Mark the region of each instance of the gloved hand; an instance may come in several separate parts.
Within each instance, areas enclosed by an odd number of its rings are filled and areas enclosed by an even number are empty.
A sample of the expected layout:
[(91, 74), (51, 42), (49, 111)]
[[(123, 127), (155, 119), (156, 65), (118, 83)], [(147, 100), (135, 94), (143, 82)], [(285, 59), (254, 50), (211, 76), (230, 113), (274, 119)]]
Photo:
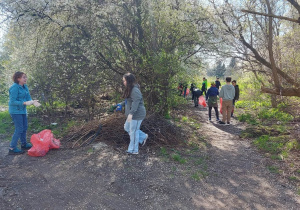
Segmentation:
[(33, 104), (35, 107), (39, 107), (41, 104), (37, 101), (39, 100), (35, 100), (34, 99)]
[(117, 104), (116, 111), (122, 111), (122, 106), (119, 102), (119, 104)]
[(27, 106), (34, 104), (33, 103), (35, 102), (32, 100), (31, 101), (27, 101), (23, 103)]
[(132, 120), (133, 115), (131, 114), (129, 114), (127, 118), (127, 122), (131, 122)]

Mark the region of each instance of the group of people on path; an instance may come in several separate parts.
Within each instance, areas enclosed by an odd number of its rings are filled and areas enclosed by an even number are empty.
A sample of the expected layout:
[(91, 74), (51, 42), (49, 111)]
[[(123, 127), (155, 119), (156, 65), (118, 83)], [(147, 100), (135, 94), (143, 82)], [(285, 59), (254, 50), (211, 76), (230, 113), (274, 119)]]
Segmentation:
[[(27, 85), (27, 75), (22, 72), (16, 72), (13, 76), (13, 84), (9, 89), (9, 112), (13, 120), (15, 126), (15, 130), (11, 140), (8, 154), (14, 155), (19, 154), (23, 154), (25, 151), (33, 146), (26, 140), (26, 135), (28, 126), (27, 117), (27, 106), (33, 105), (37, 107), (41, 105), (37, 100), (32, 100)], [(130, 73), (128, 73), (123, 76), (123, 83), (125, 87), (123, 95), (124, 101), (116, 105), (116, 110), (121, 110), (124, 105), (125, 109), (126, 120), (124, 126), (124, 130), (130, 135), (130, 142), (126, 153), (135, 155), (139, 153), (139, 145), (145, 145), (149, 135), (140, 130), (140, 127), (142, 122), (146, 116), (146, 110), (144, 104), (142, 93), (134, 75)], [(221, 84), (218, 77), (215, 82), (211, 82), (211, 86), (207, 91), (207, 80), (204, 76), (201, 90), (197, 88), (194, 84), (191, 85), (192, 99), (197, 107), (198, 105), (199, 98), (204, 92), (209, 108), (209, 120), (211, 120), (211, 111), (213, 107), (216, 114), (216, 120), (221, 124), (230, 124), (230, 119), (235, 101), (239, 99), (239, 89), (234, 79), (230, 85), (231, 79), (230, 77), (226, 77), (226, 85), (222, 86), (221, 90), (219, 91)], [(223, 117), (222, 121), (219, 120), (218, 105), (217, 98), (218, 96), (223, 99), (222, 106), (222, 113)], [(184, 97), (186, 96), (187, 85), (181, 85), (179, 90), (184, 92)], [(21, 149), (18, 148), (18, 142), (20, 138), (21, 144)]]
[[(27, 75), (22, 72), (16, 72), (13, 76), (13, 85), (9, 89), (9, 112), (13, 120), (15, 126), (15, 130), (10, 143), (8, 154), (11, 155), (16, 155), (23, 154), (24, 152), (32, 147), (32, 143), (27, 142), (26, 137), (27, 130), (28, 126), (27, 117), (27, 106), (32, 105), (39, 107), (41, 104), (36, 100), (32, 100), (27, 85)], [(130, 142), (126, 153), (137, 155), (139, 151), (139, 144), (145, 145), (148, 135), (140, 130), (140, 126), (146, 115), (146, 111), (141, 91), (134, 75), (130, 73), (128, 73), (123, 76), (123, 83), (125, 87), (123, 95), (124, 101), (118, 104), (116, 107), (117, 110), (122, 110), (122, 106), (125, 106), (125, 114), (127, 118), (124, 125), (124, 130), (129, 133), (130, 138)], [(18, 143), (19, 139), (21, 142), (21, 149), (18, 148)]]
[[(192, 94), (192, 99), (194, 102), (196, 108), (199, 103), (199, 98), (201, 95), (205, 95), (208, 106), (209, 116), (209, 122), (212, 118), (212, 108), (214, 108), (216, 116), (216, 120), (219, 124), (223, 124), (230, 125), (230, 118), (233, 117), (233, 110), (236, 102), (239, 98), (239, 87), (236, 83), (236, 80), (231, 81), (231, 77), (226, 77), (225, 81), (227, 81), (225, 85), (221, 86), (221, 81), (220, 83), (219, 78), (216, 78), (216, 81), (212, 82), (210, 87), (211, 88), (207, 89), (207, 80), (204, 76), (202, 86), (200, 91), (192, 82), (190, 89)], [(222, 115), (222, 120), (219, 119), (218, 102), (218, 95), (222, 100), (222, 107), (221, 111)], [(220, 86), (221, 90), (219, 92)]]

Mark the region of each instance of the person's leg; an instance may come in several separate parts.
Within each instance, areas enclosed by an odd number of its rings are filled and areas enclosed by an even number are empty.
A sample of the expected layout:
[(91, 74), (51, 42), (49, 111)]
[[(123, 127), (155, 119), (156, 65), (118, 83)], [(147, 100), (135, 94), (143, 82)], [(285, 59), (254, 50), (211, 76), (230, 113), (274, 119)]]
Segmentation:
[(214, 107), (215, 112), (216, 116), (216, 120), (220, 121), (219, 120), (219, 116), (218, 107)]
[(228, 111), (227, 118), (227, 122), (230, 123), (231, 113), (233, 109), (233, 105), (232, 101), (228, 101)]
[(124, 126), (124, 130), (129, 134), (130, 130), (130, 124), (129, 121), (128, 123), (126, 119)]
[(226, 101), (223, 101), (222, 104), (222, 122), (226, 123), (227, 117), (227, 110)]
[[(147, 134), (140, 130), (138, 130), (139, 132), (139, 143), (142, 144), (144, 143), (144, 140), (149, 136)], [(141, 122), (142, 124), (142, 119)]]
[(211, 120), (211, 113), (212, 107), (209, 106), (209, 120)]
[(26, 114), (22, 114), (23, 126), (23, 132), (22, 132), (20, 137), (21, 143), (21, 145), (26, 145), (27, 141), (26, 140), (26, 136), (28, 125), (27, 118)]
[(11, 116), (13, 120), (15, 128), (15, 129), (10, 145), (10, 149), (14, 149), (17, 148), (17, 144), (20, 137), (24, 130), (23, 125), (23, 118), (21, 114), (11, 114)]
[(198, 97), (196, 96), (194, 96), (194, 102), (195, 108), (198, 104)]
[(129, 131), (130, 139), (130, 143), (128, 148), (128, 152), (131, 153), (138, 153), (139, 141), (139, 137), (140, 131), (139, 133), (140, 127), (142, 120), (131, 120), (130, 125), (130, 133)]
[(233, 98), (233, 108), (231, 112), (231, 117), (233, 117), (234, 108), (235, 104), (235, 100)]

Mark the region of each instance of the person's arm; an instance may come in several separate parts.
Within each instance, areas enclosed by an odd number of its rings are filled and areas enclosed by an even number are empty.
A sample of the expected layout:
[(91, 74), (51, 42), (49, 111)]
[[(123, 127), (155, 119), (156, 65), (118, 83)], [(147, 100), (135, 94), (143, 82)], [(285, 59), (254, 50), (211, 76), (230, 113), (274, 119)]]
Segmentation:
[(240, 90), (239, 92), (239, 88), (238, 86), (235, 94), (236, 94), (236, 100), (239, 100), (239, 96)]
[(224, 96), (224, 91), (222, 87), (219, 95), (220, 98), (223, 98)]
[(206, 96), (206, 100), (208, 100), (208, 96), (210, 95), (211, 89), (208, 89)]
[(26, 100), (28, 101), (32, 101), (32, 98), (31, 98), (29, 90), (27, 85), (24, 85), (26, 90), (27, 90), (28, 94), (27, 96), (26, 94)]

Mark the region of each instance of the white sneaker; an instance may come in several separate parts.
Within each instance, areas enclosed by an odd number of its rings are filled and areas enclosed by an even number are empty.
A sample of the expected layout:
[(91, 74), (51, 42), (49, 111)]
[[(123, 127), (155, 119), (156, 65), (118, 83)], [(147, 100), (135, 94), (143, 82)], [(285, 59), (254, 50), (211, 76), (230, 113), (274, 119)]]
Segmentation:
[(146, 134), (146, 136), (142, 144), (142, 146), (144, 146), (148, 137), (148, 134)]
[(136, 152), (130, 152), (126, 151), (126, 154), (131, 155), (138, 155), (140, 153)]

